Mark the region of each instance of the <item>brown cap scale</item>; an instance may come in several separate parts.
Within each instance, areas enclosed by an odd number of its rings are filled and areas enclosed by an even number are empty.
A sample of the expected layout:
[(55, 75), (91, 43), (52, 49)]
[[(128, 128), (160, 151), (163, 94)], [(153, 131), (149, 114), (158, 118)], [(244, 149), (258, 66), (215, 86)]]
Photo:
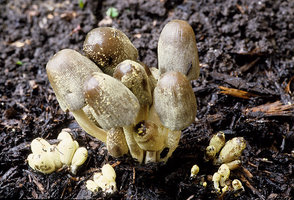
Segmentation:
[(171, 130), (181, 130), (187, 127), (194, 122), (197, 108), (195, 95), (189, 81), (186, 76), (179, 72), (168, 72), (163, 74), (159, 80), (157, 86), (154, 90), (154, 103), (155, 109), (161, 121), (164, 126)]
[(99, 124), (103, 129), (108, 130), (115, 127), (123, 127), (132, 124), (137, 116), (140, 106), (138, 100), (134, 94), (124, 85), (116, 79), (108, 75), (101, 73), (93, 73), (91, 78), (85, 82), (84, 88), (86, 101), (89, 105), (94, 110)]
[(112, 76), (115, 67), (121, 62), (127, 59), (133, 60), (137, 60), (138, 56), (138, 52), (126, 35), (121, 31), (114, 28), (106, 27), (100, 27), (92, 30), (88, 33), (84, 42), (83, 46), (83, 50), (87, 57), (94, 61), (102, 70), (105, 73)]
[(77, 52), (73, 50), (69, 49), (64, 49), (55, 54), (47, 63), (46, 67), (48, 78), (55, 93), (60, 106), (64, 111), (68, 110), (71, 111), (79, 125), (89, 134), (104, 142), (106, 139), (106, 132), (102, 130), (93, 123), (83, 109), (86, 105), (83, 89), (83, 85), (86, 79), (94, 72), (100, 73), (101, 71), (91, 60)]
[(194, 32), (192, 28), (186, 21), (178, 20), (174, 20), (166, 24), (161, 33), (159, 38), (158, 45), (158, 62), (160, 74), (170, 71), (177, 71), (182, 73), (187, 76), (189, 80), (193, 80), (198, 78), (200, 69), (199, 66), (199, 62), (198, 53), (195, 36)]

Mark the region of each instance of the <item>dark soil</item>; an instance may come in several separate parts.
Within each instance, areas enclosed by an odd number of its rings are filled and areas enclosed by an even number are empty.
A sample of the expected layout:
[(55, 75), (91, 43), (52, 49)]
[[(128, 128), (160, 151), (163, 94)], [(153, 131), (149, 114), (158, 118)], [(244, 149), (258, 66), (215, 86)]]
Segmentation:
[[(232, 172), (230, 178), (240, 178), (246, 190), (238, 199), (292, 199), (294, 195), (294, 159), (293, 154), (294, 130), (293, 99), (292, 94), (294, 87), (291, 81), (294, 74), (294, 0), (262, 0), (258, 1), (246, 0), (201, 0), (197, 1), (181, 0), (130, 0), (126, 1), (112, 0), (103, 1), (87, 0), (84, 9), (79, 7), (78, 1), (28, 0), (0, 0), (0, 114), (0, 198), (104, 198), (103, 193), (93, 194), (85, 189), (85, 181), (105, 163), (116, 164), (118, 192), (108, 198), (119, 199), (231, 199), (237, 198), (231, 192), (219, 197), (214, 192), (211, 177), (217, 168), (203, 161), (203, 153), (212, 134), (224, 129), (227, 139), (242, 135), (248, 142), (242, 157), (242, 167)], [(166, 164), (138, 165), (129, 157), (116, 159), (108, 155), (105, 145), (94, 139), (79, 128), (70, 113), (64, 113), (59, 106), (46, 75), (45, 66), (49, 58), (58, 51), (64, 48), (71, 48), (81, 52), (83, 41), (87, 32), (98, 26), (111, 26), (119, 29), (127, 34), (140, 53), (140, 60), (149, 66), (157, 67), (157, 43), (160, 32), (165, 24), (172, 19), (188, 20), (196, 34), (200, 62), (202, 67), (200, 77), (193, 85), (198, 104), (198, 113), (195, 123), (184, 131), (178, 148)], [(86, 163), (78, 172), (76, 176), (70, 175), (66, 169), (49, 175), (40, 174), (29, 168), (26, 159), (30, 151), (30, 142), (37, 137), (54, 139), (62, 128), (72, 128), (80, 144), (87, 147), (89, 151), (89, 158)], [(275, 107), (274, 111), (245, 112), (247, 109), (277, 101), (289, 107), (281, 112), (282, 107)], [(237, 89), (253, 93), (250, 98), (221, 94), (219, 86)], [(108, 23), (105, 19), (108, 7), (118, 8), (119, 16)], [(200, 173), (194, 181), (189, 179), (191, 166), (197, 163), (200, 167)], [(207, 187), (202, 186), (202, 181), (207, 181)]]

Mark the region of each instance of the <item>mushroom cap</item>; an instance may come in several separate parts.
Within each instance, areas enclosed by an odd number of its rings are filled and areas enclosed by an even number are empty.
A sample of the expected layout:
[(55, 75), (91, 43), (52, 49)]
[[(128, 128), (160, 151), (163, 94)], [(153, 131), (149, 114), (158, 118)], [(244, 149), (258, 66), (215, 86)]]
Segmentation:
[(157, 113), (163, 125), (171, 130), (181, 130), (189, 126), (195, 119), (197, 108), (196, 99), (192, 88), (189, 81), (186, 76), (179, 72), (167, 72), (161, 76), (155, 89), (154, 90), (154, 106)]
[(96, 63), (101, 68), (103, 72), (109, 75), (112, 75), (115, 68), (119, 63), (127, 59), (133, 60), (137, 60), (138, 56), (138, 52), (127, 36), (121, 31), (114, 28), (106, 27), (100, 27), (92, 30), (88, 33), (84, 42), (83, 46), (83, 50), (87, 57), (88, 57)]
[(135, 95), (124, 85), (116, 79), (108, 75), (101, 73), (93, 73), (93, 75), (90, 79), (85, 82), (84, 88), (86, 101), (93, 109), (96, 115), (94, 115), (99, 124), (103, 129), (108, 130), (115, 127), (123, 127), (134, 123), (140, 108), (139, 102)]
[(101, 72), (97, 65), (91, 61), (91, 60), (74, 50), (68, 49), (63, 49), (54, 55), (47, 63), (46, 67), (48, 78), (54, 91), (61, 108), (65, 111), (68, 110), (72, 111), (81, 109), (85, 104), (84, 96), (83, 91), (83, 84), (88, 77), (94, 72)]
[(135, 96), (136, 96), (140, 103), (140, 105), (150, 105), (152, 102), (151, 85), (150, 87), (149, 79), (144, 67), (138, 63), (134, 61), (128, 60), (126, 60), (117, 65), (117, 66), (113, 74), (113, 77), (121, 81), (126, 87), (130, 89)]
[(187, 76), (189, 80), (193, 80), (198, 78), (200, 70), (199, 63), (198, 52), (196, 42), (195, 34), (192, 28), (186, 21), (180, 20), (173, 20), (166, 24), (161, 33), (159, 38), (158, 45), (158, 64), (161, 75), (162, 74), (168, 71), (177, 71), (182, 73)]

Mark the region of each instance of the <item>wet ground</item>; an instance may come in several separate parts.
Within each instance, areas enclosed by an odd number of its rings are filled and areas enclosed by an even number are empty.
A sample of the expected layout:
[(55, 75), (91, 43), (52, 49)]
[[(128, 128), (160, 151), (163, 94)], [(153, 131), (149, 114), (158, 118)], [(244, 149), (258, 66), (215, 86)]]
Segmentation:
[[(294, 129), (293, 85), (294, 67), (294, 4), (293, 0), (283, 1), (262, 0), (258, 1), (244, 0), (205, 1), (157, 0), (99, 1), (87, 0), (82, 8), (77, 1), (64, 1), (0, 0), (0, 125), (0, 198), (104, 198), (103, 193), (93, 194), (85, 189), (85, 181), (105, 163), (116, 164), (118, 193), (107, 198), (120, 199), (271, 199), (291, 199), (294, 195), (294, 159), (293, 155)], [(160, 32), (165, 24), (172, 19), (186, 19), (195, 30), (201, 66), (200, 78), (192, 84), (197, 98), (198, 110), (196, 122), (184, 131), (178, 148), (166, 164), (138, 165), (129, 157), (115, 159), (108, 155), (105, 145), (83, 132), (76, 123), (70, 113), (64, 113), (60, 108), (48, 80), (45, 70), (46, 63), (53, 54), (64, 48), (71, 48), (81, 52), (83, 41), (87, 32), (98, 26), (111, 26), (124, 31), (138, 49), (141, 61), (152, 67), (157, 67), (157, 43)], [(74, 132), (79, 143), (89, 149), (89, 159), (74, 177), (65, 169), (50, 175), (37, 173), (28, 167), (26, 159), (30, 151), (30, 142), (38, 136), (50, 140), (55, 138), (62, 128), (70, 127)], [(242, 167), (232, 172), (230, 178), (242, 180), (245, 190), (238, 198), (231, 191), (219, 197), (214, 191), (211, 178), (217, 167), (203, 161), (203, 154), (211, 136), (219, 130), (225, 131), (227, 139), (241, 135), (247, 142), (247, 147), (242, 156)], [(195, 180), (189, 179), (191, 166), (198, 163), (200, 170), (199, 174)], [(115, 18), (106, 18), (106, 10), (111, 7), (117, 8), (119, 15)], [(205, 180), (208, 187), (202, 186)]]

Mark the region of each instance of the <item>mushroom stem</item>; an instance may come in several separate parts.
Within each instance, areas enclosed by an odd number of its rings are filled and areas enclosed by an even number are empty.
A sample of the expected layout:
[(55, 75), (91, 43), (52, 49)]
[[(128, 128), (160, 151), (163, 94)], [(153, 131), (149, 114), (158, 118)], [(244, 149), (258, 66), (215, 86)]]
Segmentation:
[(168, 159), (172, 154), (177, 147), (181, 136), (181, 131), (173, 131), (163, 126), (155, 109), (154, 105), (152, 105), (149, 113), (148, 119), (152, 121), (159, 127), (160, 127), (159, 130), (161, 137), (164, 137), (164, 142), (165, 142), (164, 146), (161, 150), (157, 151), (157, 162), (166, 162)]
[[(167, 128), (165, 128), (165, 131), (168, 132), (167, 137), (166, 144), (164, 148), (163, 148), (161, 152), (160, 150), (157, 154), (157, 161), (162, 162), (167, 162), (167, 161), (172, 154), (175, 150), (177, 147), (180, 140), (181, 135), (181, 131), (172, 131)], [(163, 152), (166, 148), (168, 150), (167, 153), (167, 154), (164, 155)]]
[(97, 127), (87, 116), (85, 112), (82, 109), (78, 110), (72, 111), (72, 113), (74, 117), (80, 126), (89, 134), (94, 137), (103, 142), (106, 142), (107, 134), (104, 130)]
[(153, 163), (156, 162), (156, 152), (154, 151), (146, 151), (145, 162), (145, 164), (153, 162)]
[(140, 122), (146, 120), (148, 118), (149, 112), (150, 109), (148, 105), (143, 105), (139, 107), (141, 108), (140, 109), (137, 116), (135, 121), (134, 124), (135, 125)]
[(128, 145), (131, 156), (135, 159), (138, 160), (139, 163), (142, 163), (144, 156), (144, 152), (139, 146), (135, 140), (134, 137), (134, 126), (132, 125), (124, 127), (123, 127), (127, 144)]

